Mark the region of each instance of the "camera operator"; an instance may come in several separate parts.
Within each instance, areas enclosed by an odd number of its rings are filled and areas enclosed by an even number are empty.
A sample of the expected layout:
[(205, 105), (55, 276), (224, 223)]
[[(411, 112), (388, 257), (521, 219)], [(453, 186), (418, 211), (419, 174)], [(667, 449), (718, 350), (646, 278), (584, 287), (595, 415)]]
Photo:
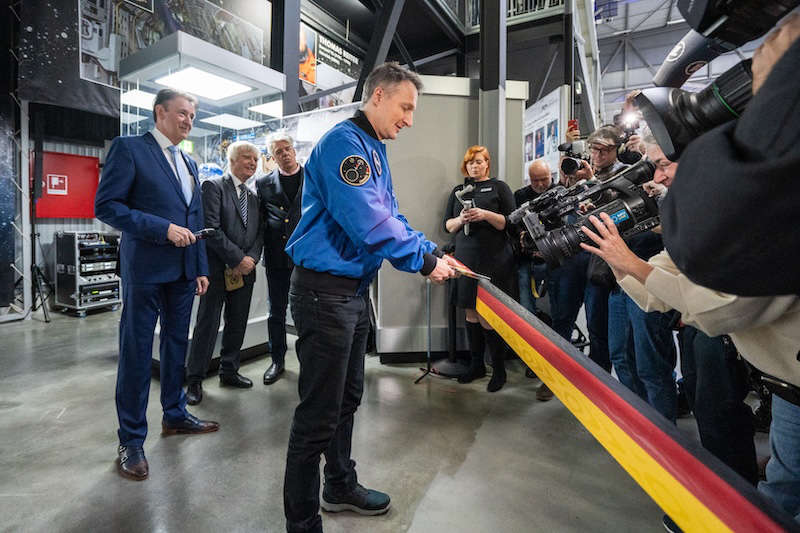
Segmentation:
[[(530, 257), (523, 253), (519, 254), (518, 262), (519, 303), (534, 315), (537, 310), (536, 299), (540, 295), (534, 291), (534, 287), (539, 287), (548, 280), (548, 267), (538, 251)], [(532, 162), (528, 168), (528, 172), (530, 183), (514, 192), (515, 205), (517, 209), (523, 204), (538, 197), (543, 193), (555, 186), (552, 180), (551, 168), (545, 159), (537, 159)], [(553, 397), (553, 393), (543, 382), (537, 390), (536, 397), (538, 401), (550, 401)], [(524, 228), (519, 228), (515, 233), (517, 242), (522, 247)], [(526, 367), (526, 376), (533, 379), (536, 375), (531, 369)], [(552, 316), (553, 310), (552, 305), (550, 311)]]
[[(532, 313), (536, 313), (536, 297), (533, 293), (531, 279), (535, 280), (536, 286), (541, 281), (546, 279), (547, 267), (539, 252), (534, 252), (533, 259), (523, 255), (518, 259), (518, 274), (520, 294), (520, 304)], [(543, 159), (536, 159), (528, 166), (528, 173), (530, 184), (526, 185), (514, 192), (515, 207), (519, 208), (524, 203), (532, 200), (553, 187), (550, 165)], [(516, 238), (518, 244), (520, 239)]]
[(800, 160), (800, 15), (793, 14), (759, 46), (752, 59), (753, 97), (741, 117), (716, 128), (692, 141), (683, 153), (676, 183), (662, 206), (662, 220), (666, 247), (678, 268), (694, 281), (717, 290), (748, 296), (756, 296), (800, 293), (800, 268), (796, 267), (800, 245), (800, 190), (796, 184)]
[[(571, 339), (572, 333), (581, 305), (585, 304), (586, 318), (590, 344), (590, 359), (610, 373), (611, 367), (608, 346), (608, 305), (609, 287), (605, 287), (586, 281), (589, 268), (590, 254), (580, 253), (549, 272), (547, 285), (551, 310), (552, 326), (555, 332), (567, 340)], [(587, 143), (590, 147), (591, 164), (581, 158), (578, 170), (572, 174), (565, 174), (559, 165), (561, 183), (568, 188), (582, 180), (595, 179), (606, 179), (627, 166), (616, 159), (618, 146), (623, 134), (620, 129), (612, 125), (608, 125), (600, 128), (588, 136)], [(574, 141), (579, 134), (576, 130), (570, 130), (567, 135), (568, 141)]]
[[(620, 237), (616, 227), (605, 212), (600, 218), (590, 217), (594, 230), (583, 227), (583, 231), (597, 246), (582, 244), (583, 248), (603, 258), (611, 267), (623, 290), (645, 311), (681, 311), (683, 323), (694, 326), (710, 337), (729, 334), (745, 359), (770, 377), (765, 383), (773, 392), (773, 416), (770, 434), (771, 457), (766, 469), (767, 481), (760, 484), (759, 489), (796, 518), (800, 520), (800, 364), (797, 360), (797, 348), (800, 343), (800, 297), (794, 296), (748, 298), (718, 292), (693, 283), (678, 269), (665, 250), (646, 261), (636, 256)], [(697, 359), (696, 413), (698, 426), (712, 424), (700, 430), (703, 445), (707, 445), (708, 431), (717, 432), (717, 448), (708, 448), (748, 479), (753, 480), (746, 434), (753, 435), (747, 427), (737, 427), (736, 420), (743, 420), (741, 384), (738, 391), (727, 391), (721, 381), (728, 380), (736, 387), (730, 360), (705, 349)], [(657, 166), (656, 179), (669, 187), (675, 175), (675, 184), (670, 189), (670, 195), (682, 178), (677, 165), (665, 159), (659, 149), (648, 144), (648, 152)], [(706, 389), (703, 385), (716, 381), (719, 388), (713, 405), (701, 405), (701, 394), (715, 394), (715, 389)], [(745, 450), (745, 457), (731, 457), (738, 450)], [(735, 420), (727, 419), (718, 411), (728, 412)], [(716, 363), (708, 361), (709, 356), (717, 358)], [(727, 447), (721, 442), (728, 438)], [(703, 412), (712, 414), (704, 418)]]
[(616, 126), (612, 125), (603, 125), (588, 136), (587, 142), (590, 148), (591, 163), (591, 167), (587, 166), (589, 171), (589, 178), (593, 177), (600, 181), (605, 181), (618, 172), (626, 168), (625, 164), (618, 160), (617, 156), (619, 148), (624, 138), (624, 134), (622, 130)]

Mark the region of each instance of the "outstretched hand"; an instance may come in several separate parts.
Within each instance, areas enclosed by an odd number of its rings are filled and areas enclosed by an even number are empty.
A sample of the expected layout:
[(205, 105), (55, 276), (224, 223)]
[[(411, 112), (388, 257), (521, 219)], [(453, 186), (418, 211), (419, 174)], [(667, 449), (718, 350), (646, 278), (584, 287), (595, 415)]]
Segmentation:
[(626, 275), (631, 275), (643, 283), (651, 271), (653, 267), (641, 259), (632, 252), (620, 235), (616, 226), (607, 213), (601, 213), (599, 218), (593, 215), (589, 217), (589, 221), (594, 225), (595, 232), (585, 226), (581, 226), (581, 231), (595, 243), (596, 247), (585, 243), (581, 243), (582, 248), (602, 258), (612, 269), (616, 278), (620, 279)]

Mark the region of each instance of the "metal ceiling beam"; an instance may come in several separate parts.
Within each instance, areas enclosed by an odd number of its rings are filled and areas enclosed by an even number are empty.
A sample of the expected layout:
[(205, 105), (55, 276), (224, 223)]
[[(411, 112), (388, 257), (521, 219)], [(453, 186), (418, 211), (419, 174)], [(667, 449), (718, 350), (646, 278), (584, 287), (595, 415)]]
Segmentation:
[(549, 80), (550, 75), (555, 62), (558, 56), (558, 46), (551, 46), (553, 53), (549, 64), (536, 98), (534, 102), (538, 101), (541, 97), (546, 85)]
[[(408, 68), (413, 71), (416, 71), (416, 67), (412, 58), (399, 33), (395, 32), (393, 36), (393, 42)], [(383, 0), (373, 0), (373, 2), (369, 2), (369, 0), (361, 0), (366, 6), (366, 2), (374, 3), (374, 7), (370, 10), (376, 13), (383, 8)]]
[(628, 45), (634, 53), (643, 63), (650, 72), (655, 76), (656, 70), (644, 57), (636, 47), (631, 40), (628, 40)]
[[(632, 35), (631, 36), (637, 39), (645, 38), (667, 33), (674, 32), (679, 36), (676, 42), (689, 30), (689, 26), (684, 20), (678, 24), (671, 24), (666, 27), (659, 27), (641, 30)], [(619, 41), (623, 39), (624, 35), (609, 35), (609, 36), (598, 38), (599, 44), (602, 44), (611, 41)]]
[(356, 102), (361, 101), (365, 82), (367, 77), (375, 67), (385, 62), (401, 14), (406, 0), (385, 0), (384, 6), (380, 11), (360, 74), (353, 101)]
[(667, 15), (663, 26), (664, 27), (668, 26), (670, 24), (671, 16), (674, 7), (675, 1), (676, 0), (670, 0), (670, 2), (669, 7), (667, 11)]
[(633, 33), (646, 21), (659, 10), (668, 2), (672, 0), (665, 0), (655, 8), (648, 13), (634, 28), (630, 29), (629, 33)]
[(604, 75), (610, 66), (619, 54), (622, 48), (624, 43), (624, 39), (620, 39), (615, 49), (610, 58), (606, 64), (601, 71), (601, 76)]
[(324, 96), (348, 89), (352, 87), (356, 86), (357, 82), (349, 82), (345, 84), (310, 94), (299, 98), (299, 103), (302, 104), (315, 101)]
[(442, 52), (420, 59), (416, 61), (416, 66), (420, 66), (449, 56), (458, 54), (461, 51), (455, 48)]
[(442, 12), (436, 1), (432, 0), (418, 0), (417, 4), (427, 11), (429, 16), (443, 32), (451, 42), (461, 49), (463, 49), (465, 36), (464, 32), (464, 28), (459, 27), (456, 23), (453, 22), (449, 16)]

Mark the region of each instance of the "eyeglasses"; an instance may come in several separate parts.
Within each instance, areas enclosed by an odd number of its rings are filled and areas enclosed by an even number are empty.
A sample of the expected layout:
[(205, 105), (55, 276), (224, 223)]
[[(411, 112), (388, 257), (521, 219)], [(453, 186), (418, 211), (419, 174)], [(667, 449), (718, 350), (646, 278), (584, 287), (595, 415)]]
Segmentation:
[(590, 148), (590, 152), (605, 153), (609, 152), (615, 149), (615, 147), (603, 147), (591, 146)]

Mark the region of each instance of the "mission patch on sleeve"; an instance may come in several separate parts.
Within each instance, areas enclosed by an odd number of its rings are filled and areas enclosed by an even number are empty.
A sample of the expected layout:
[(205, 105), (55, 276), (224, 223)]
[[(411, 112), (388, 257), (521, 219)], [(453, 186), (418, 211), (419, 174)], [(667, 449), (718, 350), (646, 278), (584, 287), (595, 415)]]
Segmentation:
[(360, 186), (364, 184), (369, 180), (371, 173), (371, 169), (367, 161), (362, 157), (358, 155), (351, 155), (342, 160), (340, 167), (340, 177), (348, 184), (354, 186)]

